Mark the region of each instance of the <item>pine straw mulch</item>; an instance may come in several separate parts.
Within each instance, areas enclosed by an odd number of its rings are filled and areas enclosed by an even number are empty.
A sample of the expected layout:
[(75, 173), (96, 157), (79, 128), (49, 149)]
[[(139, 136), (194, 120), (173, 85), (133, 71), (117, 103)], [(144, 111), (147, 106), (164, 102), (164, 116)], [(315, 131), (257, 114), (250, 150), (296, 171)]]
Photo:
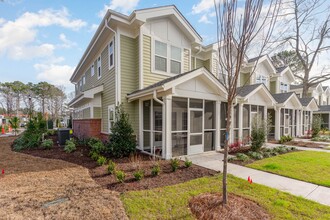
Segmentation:
[(248, 199), (237, 196), (232, 194), (228, 194), (228, 204), (223, 207), (221, 203), (222, 199), (222, 195), (218, 193), (207, 193), (205, 194), (199, 195), (192, 198), (189, 202), (189, 206), (191, 211), (198, 220), (218, 220), (222, 219), (231, 220), (254, 220), (261, 219), (266, 220), (271, 219), (270, 215), (266, 211), (265, 209), (260, 206), (256, 203)]

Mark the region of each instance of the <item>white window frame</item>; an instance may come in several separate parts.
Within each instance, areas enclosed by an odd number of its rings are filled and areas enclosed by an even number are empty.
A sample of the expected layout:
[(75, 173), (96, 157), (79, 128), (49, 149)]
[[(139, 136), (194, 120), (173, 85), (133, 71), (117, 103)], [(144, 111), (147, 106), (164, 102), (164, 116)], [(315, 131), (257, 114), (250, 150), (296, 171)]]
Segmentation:
[(281, 93), (288, 92), (288, 84), (283, 82), (280, 82), (280, 89)]
[(85, 85), (86, 83), (86, 76), (85, 74), (82, 78), (82, 85)]
[[(109, 42), (108, 47), (108, 62), (109, 70), (113, 68), (115, 65), (115, 42), (114, 38)], [(112, 44), (112, 52), (110, 52), (110, 44)], [(111, 54), (112, 56), (112, 65), (110, 65), (111, 61)]]
[(256, 76), (256, 83), (262, 83), (266, 85), (267, 86), (268, 81), (266, 76), (260, 74)]
[(95, 73), (94, 62), (91, 66), (91, 77), (95, 75)]
[(101, 54), (97, 59), (97, 74), (99, 80), (102, 76), (102, 61)]
[[(112, 132), (111, 133), (112, 123), (116, 122), (115, 121), (115, 105), (113, 104), (111, 105), (109, 105), (108, 108), (108, 131), (110, 135)], [(112, 113), (112, 118), (111, 116)]]
[[(174, 44), (173, 44), (170, 42), (168, 42), (154, 38), (152, 40), (152, 60), (151, 58), (152, 65), (152, 69), (153, 73), (161, 74), (163, 75), (170, 76), (174, 76), (183, 73), (184, 52), (185, 49), (188, 49)], [(167, 51), (166, 52), (166, 57), (159, 55), (157, 55), (158, 56), (164, 58), (166, 58), (166, 73), (165, 71), (157, 70), (155, 65), (156, 65), (155, 57), (156, 57), (156, 45), (156, 41), (166, 44)], [(177, 59), (172, 59), (171, 54), (171, 46), (178, 48), (181, 50), (181, 61), (175, 60)], [(180, 73), (171, 73), (171, 60), (178, 62), (180, 62)]]

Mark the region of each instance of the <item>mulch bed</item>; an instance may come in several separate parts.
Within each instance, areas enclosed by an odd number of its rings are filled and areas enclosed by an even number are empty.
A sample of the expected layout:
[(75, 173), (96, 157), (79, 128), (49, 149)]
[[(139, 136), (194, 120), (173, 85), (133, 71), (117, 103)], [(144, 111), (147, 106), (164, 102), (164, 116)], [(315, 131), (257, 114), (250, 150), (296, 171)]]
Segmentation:
[(232, 194), (228, 194), (228, 203), (224, 207), (221, 203), (222, 199), (222, 195), (218, 193), (207, 193), (192, 198), (189, 202), (189, 206), (192, 212), (198, 220), (204, 220), (222, 219), (235, 220), (242, 220), (240, 219), (249, 220), (262, 219), (264, 220), (271, 219), (270, 215), (266, 211), (265, 209), (260, 206), (256, 203), (248, 199), (237, 196)]
[[(106, 165), (102, 166), (97, 166), (96, 162), (89, 157), (89, 151), (88, 147), (82, 146), (78, 146), (76, 151), (72, 153), (67, 153), (64, 151), (64, 147), (54, 145), (52, 149), (48, 150), (34, 149), (24, 150), (20, 152), (37, 157), (62, 160), (82, 166), (88, 169), (91, 176), (97, 183), (103, 187), (111, 190), (120, 192), (140, 190), (151, 189), (171, 185), (173, 185), (194, 179), (206, 176), (213, 176), (218, 172), (194, 165), (188, 168), (184, 168), (184, 162), (181, 161), (179, 169), (175, 172), (171, 171), (170, 161), (166, 160), (162, 160), (154, 161), (151, 156), (140, 153), (139, 152), (135, 158), (128, 158), (110, 159), (117, 164), (117, 170), (125, 171), (126, 177), (124, 183), (119, 183), (114, 175), (108, 175), (106, 171), (107, 167)], [(151, 175), (151, 169), (156, 162), (158, 162), (161, 168), (161, 172), (159, 176), (153, 177)], [(134, 181), (133, 173), (141, 168), (145, 173), (143, 179), (139, 181)]]

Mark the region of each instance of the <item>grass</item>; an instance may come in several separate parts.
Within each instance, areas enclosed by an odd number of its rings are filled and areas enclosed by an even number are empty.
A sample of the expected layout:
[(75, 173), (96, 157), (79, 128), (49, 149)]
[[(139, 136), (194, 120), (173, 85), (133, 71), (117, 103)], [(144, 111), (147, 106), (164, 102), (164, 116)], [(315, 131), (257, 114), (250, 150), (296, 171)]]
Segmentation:
[(264, 159), (247, 165), (249, 167), (277, 174), (304, 181), (313, 183), (319, 185), (330, 187), (330, 155), (329, 153), (309, 151), (302, 151), (300, 152), (295, 152), (281, 155), (274, 157)]
[[(181, 184), (149, 190), (128, 192), (121, 195), (126, 212), (131, 219), (194, 219), (188, 207), (189, 200), (194, 196), (208, 192), (221, 192), (222, 175), (218, 175), (213, 177), (206, 177), (193, 180)], [(250, 199), (256, 202), (263, 207), (269, 212), (273, 219), (330, 219), (330, 210), (328, 206), (322, 205), (312, 201), (286, 193), (264, 186), (257, 184), (250, 184), (245, 180), (228, 175), (228, 191)]]

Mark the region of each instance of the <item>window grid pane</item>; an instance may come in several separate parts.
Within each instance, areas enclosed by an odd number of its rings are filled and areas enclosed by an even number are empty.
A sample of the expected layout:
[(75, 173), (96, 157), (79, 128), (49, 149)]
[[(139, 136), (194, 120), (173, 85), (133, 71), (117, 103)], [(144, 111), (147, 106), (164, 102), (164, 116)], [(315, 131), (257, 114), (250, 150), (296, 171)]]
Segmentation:
[(158, 42), (160, 41), (155, 41), (155, 54), (160, 56), (167, 57), (167, 45), (166, 43)]

